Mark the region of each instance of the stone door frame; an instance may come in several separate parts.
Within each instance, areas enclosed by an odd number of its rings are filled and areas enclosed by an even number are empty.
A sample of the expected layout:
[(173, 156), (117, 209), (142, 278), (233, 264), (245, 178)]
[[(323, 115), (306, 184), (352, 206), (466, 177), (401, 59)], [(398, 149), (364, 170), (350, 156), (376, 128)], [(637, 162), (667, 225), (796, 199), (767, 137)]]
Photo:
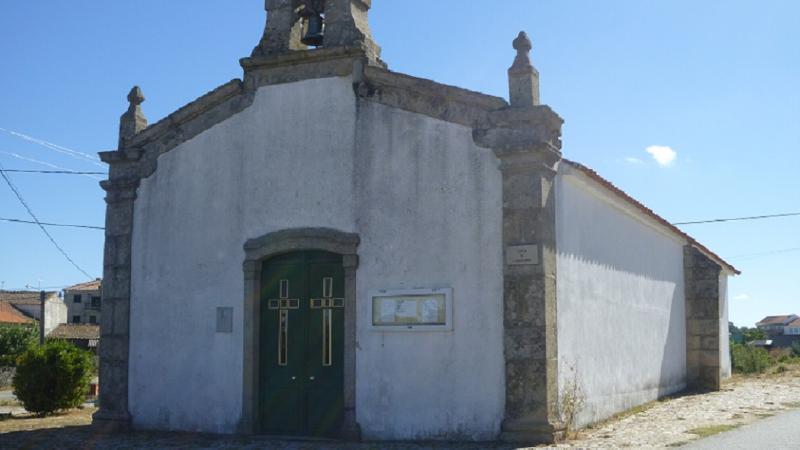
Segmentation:
[(319, 250), (342, 255), (343, 260), (345, 292), (344, 331), (344, 377), (343, 381), (344, 401), (343, 422), (340, 437), (357, 441), (360, 437), (360, 429), (356, 421), (355, 409), (356, 327), (356, 273), (358, 265), (357, 249), (360, 242), (359, 235), (326, 228), (294, 228), (270, 233), (247, 241), (244, 246), (245, 258), (243, 265), (244, 285), (243, 330), (244, 339), (243, 356), (243, 387), (241, 432), (253, 434), (258, 432), (259, 414), (258, 408), (260, 369), (259, 365), (260, 310), (261, 274), (263, 263), (274, 256), (297, 251)]

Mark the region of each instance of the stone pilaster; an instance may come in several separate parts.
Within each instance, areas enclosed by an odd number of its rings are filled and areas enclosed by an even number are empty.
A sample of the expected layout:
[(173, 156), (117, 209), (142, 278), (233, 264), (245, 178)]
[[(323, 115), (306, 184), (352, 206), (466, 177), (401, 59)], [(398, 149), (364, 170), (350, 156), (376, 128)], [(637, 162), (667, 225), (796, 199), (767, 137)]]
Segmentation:
[[(477, 126), (473, 133), (476, 144), (492, 149), (499, 158), (503, 181), (503, 241), (505, 262), (504, 269), (504, 340), (506, 404), (501, 438), (508, 441), (530, 443), (553, 442), (563, 431), (557, 417), (556, 265), (555, 204), (554, 180), (557, 164), (560, 160), (560, 134), (562, 119), (546, 106), (536, 106), (529, 94), (527, 100), (489, 114), (488, 123)], [(510, 87), (513, 96), (515, 87), (512, 80)], [(531, 47), (521, 46), (523, 54)], [(518, 54), (517, 60), (528, 56)]]
[(128, 393), (130, 321), (131, 261), (134, 203), (141, 176), (137, 163), (142, 151), (128, 147), (129, 142), (148, 125), (139, 105), (145, 100), (138, 86), (132, 89), (128, 95), (129, 107), (120, 120), (119, 151), (101, 153), (102, 160), (110, 165), (109, 179), (101, 182), (101, 186), (106, 192), (106, 213), (103, 280), (102, 286), (101, 337), (99, 349), (99, 379), (100, 385), (99, 408), (93, 417), (93, 424), (109, 431), (129, 429), (131, 419), (128, 408)]
[(724, 312), (720, 303), (720, 281), (721, 267), (715, 262), (692, 245), (685, 245), (684, 250), (684, 272), (686, 307), (686, 333), (687, 383), (691, 388), (719, 390), (721, 382), (721, 368), (720, 321)]
[(107, 204), (102, 295), (103, 306), (101, 314), (101, 337), (99, 349), (99, 380), (100, 386), (99, 409), (93, 416), (94, 424), (109, 430), (127, 430), (130, 425), (130, 415), (128, 411), (128, 382), (131, 248), (133, 208), (138, 180), (127, 182), (123, 180), (109, 181), (100, 183), (107, 193), (106, 200)]

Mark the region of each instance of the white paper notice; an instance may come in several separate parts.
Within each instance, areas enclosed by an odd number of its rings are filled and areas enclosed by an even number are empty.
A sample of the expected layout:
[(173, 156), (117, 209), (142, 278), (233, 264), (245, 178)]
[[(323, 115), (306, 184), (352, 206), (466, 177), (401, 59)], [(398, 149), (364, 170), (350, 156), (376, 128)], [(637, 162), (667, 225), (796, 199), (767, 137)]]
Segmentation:
[(396, 308), (395, 301), (391, 299), (382, 299), (380, 302), (380, 321), (383, 323), (394, 323), (395, 319)]
[(412, 319), (417, 318), (417, 302), (412, 300), (397, 300), (397, 306), (396, 313), (398, 319)]
[(425, 323), (439, 323), (439, 312), (440, 308), (439, 303), (436, 299), (432, 298), (428, 298), (423, 301), (422, 306), (422, 321)]

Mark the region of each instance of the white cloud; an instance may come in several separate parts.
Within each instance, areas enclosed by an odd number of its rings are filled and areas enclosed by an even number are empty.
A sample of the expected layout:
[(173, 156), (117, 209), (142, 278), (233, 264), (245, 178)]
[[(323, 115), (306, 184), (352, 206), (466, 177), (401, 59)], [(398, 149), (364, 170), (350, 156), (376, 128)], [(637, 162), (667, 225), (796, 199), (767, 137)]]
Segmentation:
[(624, 161), (630, 164), (642, 164), (645, 162), (639, 158), (629, 156), (624, 158)]
[(677, 153), (671, 148), (667, 146), (662, 146), (654, 145), (646, 148), (647, 153), (651, 155), (660, 166), (664, 167), (668, 167), (674, 164), (677, 157)]
[(742, 300), (747, 300), (751, 297), (747, 294), (739, 294), (735, 296), (734, 295), (733, 300), (741, 301)]

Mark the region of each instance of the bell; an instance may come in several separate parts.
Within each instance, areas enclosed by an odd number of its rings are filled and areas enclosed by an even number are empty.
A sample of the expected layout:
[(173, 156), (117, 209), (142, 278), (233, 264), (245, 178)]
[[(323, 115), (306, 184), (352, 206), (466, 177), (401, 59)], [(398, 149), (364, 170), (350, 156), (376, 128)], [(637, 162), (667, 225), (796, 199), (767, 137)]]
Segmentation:
[(323, 45), (323, 17), (319, 14), (313, 14), (308, 16), (307, 21), (307, 31), (305, 35), (301, 40), (302, 43), (308, 46), (317, 47)]

